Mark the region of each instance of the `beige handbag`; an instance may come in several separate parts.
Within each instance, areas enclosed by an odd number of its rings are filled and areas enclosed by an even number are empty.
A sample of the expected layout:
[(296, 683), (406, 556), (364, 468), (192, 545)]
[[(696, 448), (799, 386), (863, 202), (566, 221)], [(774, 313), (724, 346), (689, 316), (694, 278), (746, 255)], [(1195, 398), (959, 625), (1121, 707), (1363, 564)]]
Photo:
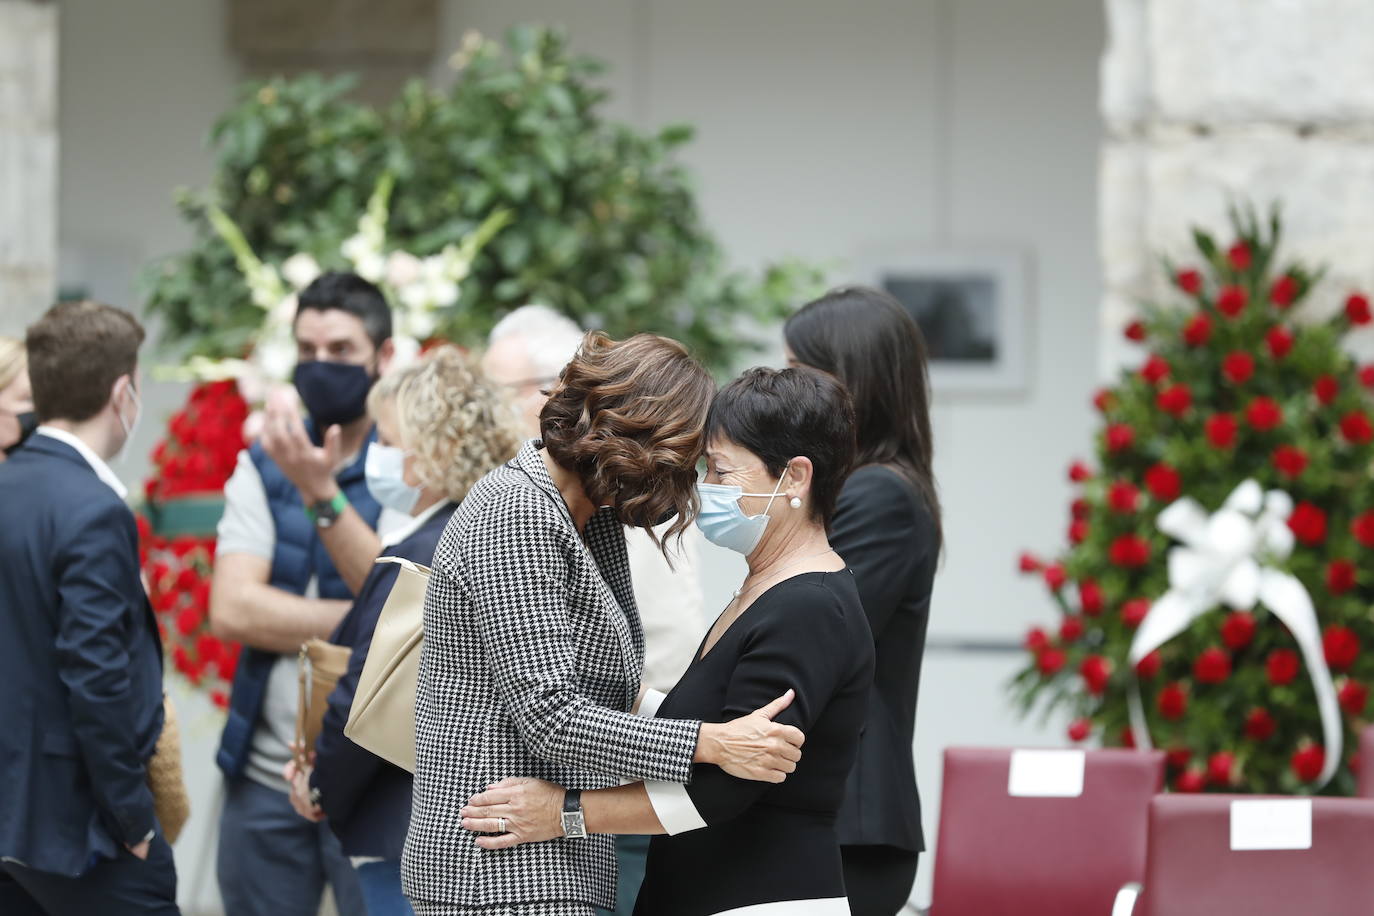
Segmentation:
[(299, 687), (295, 745), (292, 751), (298, 767), (304, 769), (310, 765), (310, 758), (322, 728), (329, 695), (347, 669), (353, 651), (350, 647), (338, 645), (313, 637), (301, 646), (299, 654)]
[(419, 666), (423, 634), (423, 607), (431, 569), (398, 557), (382, 557), (376, 563), (393, 563), (399, 566), (398, 575), (378, 620), (345, 729), (345, 735), (363, 748), (413, 774), (415, 767), (415, 708)]
[(164, 694), (164, 725), (156, 743), (154, 753), (147, 766), (147, 779), (153, 798), (155, 814), (167, 844), (174, 844), (190, 815), (190, 803), (183, 776), (178, 721), (172, 700)]

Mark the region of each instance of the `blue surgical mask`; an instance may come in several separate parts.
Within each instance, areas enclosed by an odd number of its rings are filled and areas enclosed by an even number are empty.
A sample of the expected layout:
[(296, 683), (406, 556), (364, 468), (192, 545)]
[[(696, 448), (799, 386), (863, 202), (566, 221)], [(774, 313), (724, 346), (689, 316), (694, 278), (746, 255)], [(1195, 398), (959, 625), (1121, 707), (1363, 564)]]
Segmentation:
[[(740, 486), (698, 483), (697, 489), (701, 506), (695, 523), (709, 542), (747, 556), (752, 553), (762, 539), (770, 518), (767, 512), (781, 491), (785, 471), (771, 494), (745, 494)], [(746, 516), (738, 500), (745, 496), (769, 498), (762, 515)]]
[(404, 482), (404, 465), (406, 454), (402, 449), (373, 443), (368, 448), (364, 465), (366, 485), (373, 498), (381, 505), (405, 514), (410, 514), (419, 500), (421, 490)]

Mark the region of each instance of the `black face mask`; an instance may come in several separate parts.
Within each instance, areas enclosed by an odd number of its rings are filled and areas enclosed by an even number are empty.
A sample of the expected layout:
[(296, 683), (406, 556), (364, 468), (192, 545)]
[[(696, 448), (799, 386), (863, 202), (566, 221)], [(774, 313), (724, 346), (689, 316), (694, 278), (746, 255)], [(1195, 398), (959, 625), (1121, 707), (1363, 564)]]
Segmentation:
[(298, 364), (294, 374), (294, 384), (307, 410), (317, 426), (320, 435), (330, 426), (347, 424), (363, 416), (366, 411), (366, 399), (374, 380), (365, 366), (317, 360)]
[(22, 446), (32, 435), (37, 428), (39, 423), (35, 412), (31, 411), (16, 415), (20, 430), (19, 440), (3, 449), (6, 455), (12, 454)]

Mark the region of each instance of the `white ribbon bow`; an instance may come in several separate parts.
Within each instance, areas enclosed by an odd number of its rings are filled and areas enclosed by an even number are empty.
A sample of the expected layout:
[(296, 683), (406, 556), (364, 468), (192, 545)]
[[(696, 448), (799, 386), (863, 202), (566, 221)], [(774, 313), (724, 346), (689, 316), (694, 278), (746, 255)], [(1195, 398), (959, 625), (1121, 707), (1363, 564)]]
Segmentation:
[[(1132, 671), (1143, 658), (1186, 629), (1195, 619), (1221, 604), (1237, 610), (1250, 610), (1259, 602), (1285, 624), (1296, 640), (1313, 683), (1323, 730), (1325, 757), (1318, 787), (1329, 782), (1341, 760), (1343, 732), (1335, 686), (1323, 652), (1320, 628), (1312, 601), (1304, 585), (1292, 574), (1261, 563), (1286, 558), (1294, 547), (1294, 537), (1286, 522), (1293, 509), (1292, 497), (1278, 489), (1265, 493), (1254, 479), (1241, 482), (1218, 511), (1210, 515), (1194, 500), (1185, 496), (1159, 512), (1156, 527), (1182, 543), (1167, 554), (1169, 590), (1153, 604), (1136, 632), (1128, 656)], [(1151, 745), (1138, 683), (1133, 680), (1129, 699), (1132, 729), (1138, 748), (1149, 749)]]

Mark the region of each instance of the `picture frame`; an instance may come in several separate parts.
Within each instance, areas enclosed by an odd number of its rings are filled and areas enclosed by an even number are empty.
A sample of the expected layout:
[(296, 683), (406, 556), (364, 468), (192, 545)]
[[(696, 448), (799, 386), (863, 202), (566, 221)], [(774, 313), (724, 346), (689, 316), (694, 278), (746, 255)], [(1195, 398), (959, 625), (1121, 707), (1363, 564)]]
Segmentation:
[(1016, 249), (972, 248), (906, 249), (871, 252), (862, 260), (864, 281), (893, 295), (920, 325), (927, 344), (932, 388), (936, 394), (1020, 393), (1027, 389), (1030, 315), (1026, 257)]

